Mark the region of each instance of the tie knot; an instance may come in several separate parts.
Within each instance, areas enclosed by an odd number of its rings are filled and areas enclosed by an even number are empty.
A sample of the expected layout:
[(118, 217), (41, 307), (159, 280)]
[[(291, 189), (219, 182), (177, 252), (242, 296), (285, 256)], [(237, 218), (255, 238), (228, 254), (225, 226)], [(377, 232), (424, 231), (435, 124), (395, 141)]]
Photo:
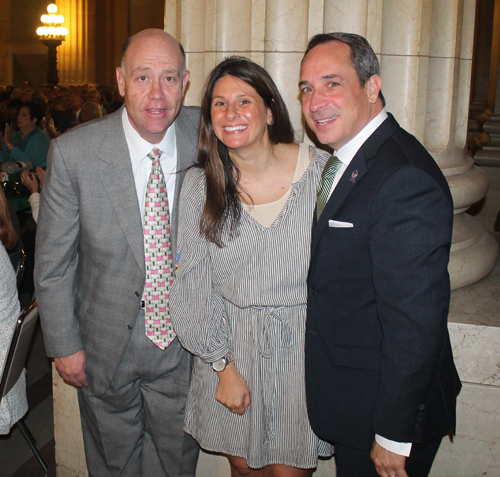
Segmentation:
[(336, 156), (332, 155), (330, 157), (325, 165), (322, 175), (323, 176), (333, 174), (334, 176), (342, 164), (341, 161)]
[(148, 157), (152, 160), (159, 160), (161, 156), (162, 152), (162, 151), (155, 147), (148, 153)]

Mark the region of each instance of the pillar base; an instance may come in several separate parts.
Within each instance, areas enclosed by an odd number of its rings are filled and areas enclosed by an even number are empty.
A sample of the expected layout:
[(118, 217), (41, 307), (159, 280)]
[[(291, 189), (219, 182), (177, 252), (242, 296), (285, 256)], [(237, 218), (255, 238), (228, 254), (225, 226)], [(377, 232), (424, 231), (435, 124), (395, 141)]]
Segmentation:
[(493, 269), (498, 261), (499, 249), (498, 244), (491, 234), (484, 230), (478, 220), (466, 213), (461, 213), (456, 215), (454, 220), (453, 241), (450, 256), (449, 269), (451, 284), (451, 289), (454, 290), (467, 286), (478, 281), (488, 275)]

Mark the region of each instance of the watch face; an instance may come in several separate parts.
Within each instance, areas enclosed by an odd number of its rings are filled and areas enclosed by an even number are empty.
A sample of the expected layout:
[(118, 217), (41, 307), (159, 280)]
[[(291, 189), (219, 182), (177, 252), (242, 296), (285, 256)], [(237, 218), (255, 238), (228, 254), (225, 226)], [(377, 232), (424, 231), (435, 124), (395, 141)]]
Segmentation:
[(223, 358), (220, 359), (212, 363), (212, 367), (214, 370), (219, 372), (224, 370), (226, 366), (226, 360)]

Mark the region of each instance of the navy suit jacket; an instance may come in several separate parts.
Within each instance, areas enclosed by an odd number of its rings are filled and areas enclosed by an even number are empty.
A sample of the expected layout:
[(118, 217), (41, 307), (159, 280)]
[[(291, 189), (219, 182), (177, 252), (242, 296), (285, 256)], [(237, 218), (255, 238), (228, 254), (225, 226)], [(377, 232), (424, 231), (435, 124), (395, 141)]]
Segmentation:
[[(417, 140), (401, 128), (393, 117), (389, 116), (363, 145), (348, 166), (318, 221), (313, 224), (311, 262), (308, 280), (309, 291), (306, 336), (306, 385), (309, 417), (313, 429), (322, 439), (360, 449), (371, 449), (375, 433), (394, 441), (420, 443), (448, 429), (454, 429), (456, 398), (460, 388), (460, 381), (454, 365), (447, 326), (450, 292), (448, 265), (453, 219), (453, 203), (447, 182), (434, 160)], [(329, 220), (353, 223), (353, 227), (341, 228), (329, 225)]]

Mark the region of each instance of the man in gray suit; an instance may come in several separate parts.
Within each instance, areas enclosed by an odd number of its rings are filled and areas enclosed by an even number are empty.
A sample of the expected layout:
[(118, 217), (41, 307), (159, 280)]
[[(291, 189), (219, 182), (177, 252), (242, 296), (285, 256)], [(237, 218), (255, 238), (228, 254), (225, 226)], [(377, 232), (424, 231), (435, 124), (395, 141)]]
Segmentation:
[(146, 203), (153, 174), (151, 152), (157, 148), (168, 194), (168, 208), (170, 212), (169, 242), (175, 259), (178, 201), (184, 168), (196, 161), (199, 108), (180, 106), (189, 75), (185, 68), (185, 55), (181, 45), (163, 30), (148, 29), (128, 39), (123, 48), (121, 68), (116, 68), (119, 91), (125, 98), (125, 107), (113, 114), (84, 124), (53, 141), (50, 149), (37, 233), (36, 268), (36, 289), (47, 352), (64, 380), (78, 388), (87, 463), (90, 474), (96, 476), (194, 476), (198, 453), (197, 443), (182, 431), (185, 402), (191, 373), (192, 359), (175, 338), (164, 350), (146, 334), (149, 298), (145, 291), (145, 282), (149, 280), (143, 226), (150, 202)]

